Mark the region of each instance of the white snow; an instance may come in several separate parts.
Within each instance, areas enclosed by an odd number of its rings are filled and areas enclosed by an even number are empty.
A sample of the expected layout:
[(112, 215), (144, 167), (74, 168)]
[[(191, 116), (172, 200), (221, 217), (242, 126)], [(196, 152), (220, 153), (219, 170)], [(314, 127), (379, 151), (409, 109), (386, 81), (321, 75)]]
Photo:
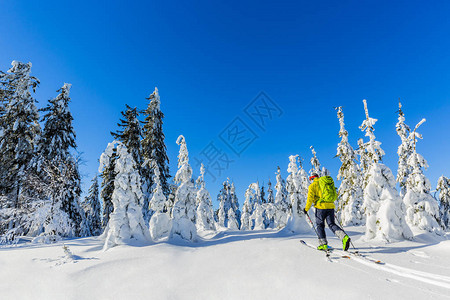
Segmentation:
[[(381, 266), (360, 258), (341, 258), (336, 252), (331, 255), (331, 263), (326, 261), (323, 253), (301, 245), (299, 238), (314, 246), (316, 242), (315, 234), (290, 235), (272, 230), (250, 231), (223, 231), (208, 239), (200, 237), (198, 243), (182, 242), (139, 243), (131, 245), (120, 245), (102, 252), (103, 240), (95, 237), (68, 239), (49, 245), (37, 245), (23, 240), (19, 245), (0, 248), (0, 289), (1, 299), (253, 299), (450, 299), (450, 246), (449, 235), (438, 239), (429, 234), (419, 235), (415, 241), (404, 241), (390, 244), (362, 242), (360, 238), (364, 233), (364, 227), (348, 227), (347, 231), (363, 255), (384, 262)], [(336, 248), (340, 247), (340, 242), (327, 230), (330, 244)]]

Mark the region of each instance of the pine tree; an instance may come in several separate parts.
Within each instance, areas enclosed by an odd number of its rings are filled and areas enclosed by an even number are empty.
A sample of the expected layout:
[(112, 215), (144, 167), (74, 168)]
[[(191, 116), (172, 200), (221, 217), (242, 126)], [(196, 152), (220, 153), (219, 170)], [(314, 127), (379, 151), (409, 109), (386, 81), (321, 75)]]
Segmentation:
[(313, 146), (310, 146), (313, 156), (310, 161), (312, 166), (312, 167), (309, 173), (311, 175), (314, 173), (318, 175), (319, 177), (323, 175), (322, 173), (321, 166), (321, 165), (316, 155), (316, 152)]
[(413, 147), (409, 138), (410, 130), (409, 126), (405, 125), (405, 119), (404, 115), (400, 101), (399, 102), (399, 106), (398, 115), (399, 113), (398, 121), (396, 125), (396, 129), (397, 133), (401, 139), (401, 143), (397, 150), (398, 156), (398, 170), (396, 179), (400, 186), (401, 190), (401, 194), (403, 197), (406, 193), (406, 182), (408, 177), (411, 172), (411, 167), (407, 162), (413, 151)]
[(439, 224), (439, 209), (437, 201), (430, 195), (431, 186), (430, 182), (423, 173), (423, 170), (429, 167), (424, 157), (416, 152), (416, 138), (423, 138), (420, 134), (416, 132), (420, 125), (424, 123), (426, 119), (422, 119), (416, 126), (409, 136), (413, 146), (413, 152), (408, 159), (407, 163), (411, 166), (412, 170), (407, 179), (406, 184), (406, 193), (403, 200), (406, 206), (406, 220), (409, 226), (438, 234), (442, 233)]
[(272, 186), (272, 185), (269, 179), (268, 183), (267, 194), (267, 203), (266, 203), (264, 208), (265, 214), (265, 227), (268, 228), (274, 228), (275, 226), (275, 221), (276, 207), (274, 202), (274, 198)]
[(440, 217), (441, 225), (446, 229), (450, 228), (450, 179), (446, 177), (442, 176), (438, 179), (437, 189), (440, 193), (439, 192), (440, 206)]
[(196, 198), (197, 192), (192, 181), (192, 169), (189, 162), (188, 152), (185, 139), (183, 135), (180, 135), (177, 140), (177, 143), (180, 147), (178, 158), (178, 170), (175, 176), (175, 182), (179, 185), (176, 192), (172, 215), (173, 215), (173, 223), (170, 238), (177, 236), (183, 239), (191, 241), (195, 241), (197, 237), (197, 233), (195, 224), (196, 222)]
[(303, 210), (306, 204), (306, 194), (303, 188), (302, 179), (299, 175), (299, 170), (301, 175), (303, 173), (298, 169), (297, 161), (298, 155), (291, 155), (289, 158), (290, 162), (287, 170), (289, 174), (286, 180), (287, 184), (287, 190), (288, 192), (292, 210), (287, 223), (286, 227), (289, 231), (294, 232), (306, 232), (310, 230), (310, 226), (307, 222), (303, 212)]
[(152, 213), (149, 223), (150, 232), (153, 239), (156, 240), (166, 237), (170, 234), (171, 228), (171, 223), (170, 214), (167, 210), (168, 203), (162, 189), (160, 178), (159, 168), (155, 160), (152, 163), (154, 177), (153, 175), (153, 181), (152, 198), (149, 203), (149, 209)]
[[(231, 208), (234, 213), (234, 219), (240, 220), (240, 216), (239, 205), (237, 197), (235, 191), (234, 183), (230, 183), (230, 179), (228, 177), (227, 180), (223, 182), (223, 188), (219, 192), (217, 199), (219, 203), (219, 208), (217, 212), (218, 218), (218, 222), (219, 226), (227, 228), (228, 226), (228, 221), (229, 217), (228, 213)], [(238, 221), (238, 226), (240, 222)]]
[(265, 229), (264, 220), (264, 211), (262, 201), (261, 190), (259, 187), (259, 182), (257, 182), (250, 185), (254, 192), (253, 194), (253, 198), (252, 202), (253, 206), (253, 212), (251, 216), (251, 218), (253, 221), (254, 226), (253, 227), (254, 230), (258, 230)]
[(228, 212), (229, 219), (228, 220), (227, 228), (231, 230), (239, 230), (239, 224), (235, 216), (234, 210), (230, 207), (229, 211)]
[(204, 179), (205, 169), (203, 164), (201, 164), (200, 175), (197, 180), (197, 184), (199, 187), (196, 200), (197, 206), (197, 212), (196, 210), (197, 215), (196, 219), (197, 219), (196, 225), (198, 230), (215, 230), (214, 214), (210, 195), (206, 188)]
[[(115, 132), (111, 132), (112, 137), (116, 140), (120, 141), (126, 146), (128, 150), (132, 155), (134, 160), (137, 164), (137, 169), (142, 178), (144, 173), (145, 173), (142, 169), (143, 160), (142, 157), (142, 151), (141, 142), (142, 130), (138, 119), (139, 113), (136, 107), (132, 108), (126, 104), (126, 110), (121, 113), (123, 117), (117, 125), (121, 128)], [(146, 186), (147, 182), (143, 182), (142, 185), (144, 193), (144, 198), (143, 203), (141, 203), (145, 222), (148, 224), (150, 217), (150, 213), (148, 209), (149, 205), (149, 201), (150, 195), (149, 191), (151, 187)]]
[(71, 172), (60, 172), (71, 177), (64, 178), (65, 185), (62, 187), (66, 196), (62, 199), (61, 208), (64, 212), (68, 214), (74, 225), (76, 234), (79, 235), (81, 231), (81, 224), (83, 220), (83, 216), (80, 210), (79, 200), (81, 192), (81, 178), (78, 168), (78, 160), (71, 154), (70, 150), (76, 150), (76, 135), (72, 124), (73, 118), (69, 109), (70, 95), (69, 97), (71, 85), (66, 83), (56, 92), (60, 92), (57, 97), (49, 101), (48, 105), (40, 110), (45, 113), (41, 119), (45, 124), (37, 149), (37, 155), (34, 162), (37, 172), (43, 176), (43, 180), (49, 180), (41, 171), (41, 166), (45, 161), (52, 165), (58, 165), (63, 162)]
[(99, 196), (99, 186), (97, 176), (92, 179), (92, 183), (88, 191), (88, 194), (83, 204), (84, 209), (86, 216), (86, 221), (89, 232), (94, 236), (98, 236), (102, 233), (101, 212), (101, 208)]
[(288, 201), (288, 193), (286, 187), (286, 183), (284, 179), (282, 179), (281, 174), (280, 167), (277, 168), (276, 176), (277, 182), (275, 186), (276, 191), (275, 200), (275, 207), (276, 205), (274, 220), (275, 221), (274, 228), (282, 228), (286, 225), (290, 209), (291, 209), (290, 205)]
[(107, 227), (110, 217), (111, 213), (113, 212), (114, 208), (112, 200), (112, 195), (114, 191), (114, 184), (116, 175), (116, 171), (117, 149), (113, 147), (110, 154), (108, 154), (109, 158), (104, 164), (100, 164), (99, 172), (101, 173), (100, 177), (102, 178), (101, 189), (102, 187), (100, 196), (102, 200), (103, 205), (102, 220), (102, 231)]
[(254, 191), (251, 184), (247, 189), (245, 193), (245, 199), (242, 210), (241, 219), (241, 230), (252, 230), (253, 228), (253, 221), (251, 217), (253, 213), (254, 207), (253, 203), (254, 195)]
[[(3, 87), (3, 101), (5, 101), (0, 117), (0, 126), (1, 130), (0, 139), (0, 197), (1, 195), (4, 203), (0, 206), (16, 209), (21, 209), (25, 204), (20, 203), (20, 197), (24, 189), (25, 180), (31, 170), (30, 163), (34, 155), (34, 151), (40, 131), (39, 116), (35, 103), (36, 102), (31, 93), (35, 91), (39, 83), (38, 79), (30, 75), (32, 64), (13, 61), (12, 66), (7, 73), (0, 73), (0, 82)], [(7, 226), (11, 228), (19, 225), (12, 222)]]
[(366, 184), (365, 178), (366, 178), (369, 171), (370, 165), (370, 159), (367, 152), (366, 145), (361, 137), (357, 142), (358, 144), (358, 148), (356, 151), (357, 155), (358, 153), (360, 163), (359, 167), (361, 174), (361, 185), (364, 191)]
[(109, 161), (115, 147), (117, 155), (115, 165), (115, 171), (116, 175), (112, 197), (112, 201), (114, 206), (114, 210), (111, 214), (107, 229), (104, 235), (105, 239), (104, 250), (106, 250), (117, 245), (129, 243), (132, 239), (140, 241), (149, 241), (151, 238), (144, 221), (140, 204), (143, 200), (143, 195), (141, 185), (141, 179), (138, 171), (138, 167), (132, 156), (124, 144), (117, 141), (110, 143), (105, 151), (101, 156), (100, 163), (100, 168), (102, 169), (110, 165)]
[(164, 115), (160, 109), (160, 96), (156, 86), (154, 92), (147, 98), (150, 102), (147, 108), (144, 112), (145, 118), (143, 129), (143, 140), (141, 141), (142, 147), (142, 155), (144, 160), (143, 169), (143, 177), (149, 187), (151, 186), (151, 178), (152, 178), (150, 166), (152, 159), (156, 161), (159, 168), (162, 189), (166, 197), (168, 197), (170, 193), (170, 187), (168, 181), (170, 177), (169, 172), (169, 160), (166, 151), (166, 146), (164, 141), (165, 137), (162, 128)]
[(363, 194), (361, 185), (362, 181), (359, 167), (356, 162), (357, 158), (356, 153), (348, 141), (348, 133), (345, 128), (344, 115), (342, 111), (342, 107), (337, 107), (337, 115), (339, 119), (340, 127), (339, 135), (342, 139), (338, 145), (336, 157), (337, 155), (342, 163), (338, 173), (337, 179), (342, 181), (338, 191), (339, 195), (338, 214), (343, 225), (359, 225), (363, 223), (363, 214), (362, 210)]
[(381, 162), (384, 152), (380, 146), (381, 143), (377, 141), (374, 132), (374, 125), (377, 121), (377, 119), (370, 118), (367, 107), (367, 101), (363, 100), (366, 117), (359, 129), (366, 132), (365, 135), (369, 137), (369, 142), (365, 143), (366, 154), (370, 161), (370, 165), (365, 179), (366, 185), (364, 192), (364, 197), (363, 208), (365, 209), (366, 225), (366, 230), (365, 237), (367, 240), (372, 239), (377, 239), (389, 242), (406, 238), (410, 238), (412, 235), (409, 228), (406, 224), (404, 217), (404, 209), (401, 198), (395, 188), (395, 179), (390, 169)]

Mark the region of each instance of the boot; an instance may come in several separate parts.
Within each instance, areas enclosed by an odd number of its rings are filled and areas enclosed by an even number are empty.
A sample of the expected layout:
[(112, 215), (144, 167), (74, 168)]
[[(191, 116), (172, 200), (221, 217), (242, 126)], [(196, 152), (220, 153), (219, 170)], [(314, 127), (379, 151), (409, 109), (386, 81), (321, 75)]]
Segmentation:
[(350, 244), (351, 240), (349, 236), (347, 235), (345, 235), (342, 241), (343, 243), (343, 249), (344, 251), (348, 251)]

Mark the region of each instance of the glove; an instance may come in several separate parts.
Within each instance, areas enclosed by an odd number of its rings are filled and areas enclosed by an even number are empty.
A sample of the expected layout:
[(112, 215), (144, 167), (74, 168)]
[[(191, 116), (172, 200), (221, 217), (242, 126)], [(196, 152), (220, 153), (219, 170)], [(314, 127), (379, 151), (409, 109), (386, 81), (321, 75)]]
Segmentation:
[(307, 213), (306, 209), (303, 209), (303, 211), (306, 215)]

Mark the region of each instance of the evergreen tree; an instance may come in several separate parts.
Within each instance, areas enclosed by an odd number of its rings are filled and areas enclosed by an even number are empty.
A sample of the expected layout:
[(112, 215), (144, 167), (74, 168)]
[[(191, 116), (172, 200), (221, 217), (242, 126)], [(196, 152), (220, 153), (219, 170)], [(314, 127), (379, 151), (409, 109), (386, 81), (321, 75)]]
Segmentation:
[(399, 106), (398, 115), (399, 113), (398, 121), (396, 125), (396, 129), (397, 133), (401, 139), (401, 143), (397, 150), (398, 156), (398, 166), (397, 179), (396, 179), (400, 186), (401, 190), (401, 195), (404, 196), (406, 192), (406, 182), (408, 177), (412, 170), (410, 165), (408, 165), (408, 158), (412, 155), (413, 147), (409, 138), (410, 130), (409, 126), (405, 125), (405, 119), (404, 115), (400, 101), (399, 102)]
[(175, 195), (175, 201), (172, 212), (173, 218), (173, 223), (170, 237), (172, 238), (178, 236), (186, 240), (195, 241), (197, 237), (197, 233), (195, 224), (196, 222), (196, 200), (197, 192), (192, 181), (192, 169), (189, 162), (188, 152), (185, 139), (183, 135), (180, 135), (177, 140), (177, 143), (180, 147), (178, 158), (178, 170), (175, 176), (175, 182), (179, 185)]
[(275, 200), (275, 207), (276, 205), (274, 220), (275, 221), (274, 228), (282, 228), (286, 225), (290, 209), (291, 209), (290, 205), (288, 201), (288, 193), (286, 187), (286, 183), (284, 179), (282, 179), (281, 174), (280, 167), (277, 168), (276, 176), (277, 182), (275, 186), (276, 191)]
[[(24, 189), (25, 181), (31, 171), (30, 163), (34, 155), (34, 151), (40, 132), (39, 117), (35, 102), (36, 102), (31, 93), (35, 91), (39, 83), (38, 79), (30, 75), (32, 64), (13, 61), (12, 66), (7, 73), (0, 73), (0, 80), (2, 87), (4, 104), (0, 116), (0, 194), (3, 204), (0, 206), (16, 209), (20, 209), (27, 204), (20, 203), (21, 199), (21, 195)], [(12, 228), (20, 225), (12, 222), (7, 227)]]
[(87, 226), (91, 235), (96, 236), (100, 235), (102, 233), (101, 210), (99, 195), (99, 186), (97, 176), (92, 179), (92, 183), (88, 191), (88, 194), (83, 204), (84, 209), (86, 216), (86, 220)]
[(228, 221), (229, 217), (228, 213), (231, 208), (234, 213), (234, 217), (236, 220), (240, 220), (240, 216), (239, 205), (237, 197), (235, 193), (234, 183), (230, 183), (230, 179), (228, 177), (227, 180), (223, 182), (223, 188), (219, 192), (217, 199), (219, 203), (219, 208), (217, 213), (219, 226), (227, 228), (228, 226)]
[(250, 185), (254, 192), (252, 201), (253, 207), (253, 212), (251, 216), (251, 220), (253, 220), (253, 229), (258, 230), (265, 229), (264, 220), (264, 211), (262, 201), (261, 190), (259, 187), (259, 182), (257, 182)]
[(289, 174), (286, 180), (287, 184), (287, 190), (288, 192), (292, 210), (287, 223), (286, 227), (289, 231), (294, 232), (306, 232), (310, 230), (310, 227), (305, 218), (303, 210), (306, 205), (306, 194), (303, 188), (302, 179), (299, 175), (304, 173), (298, 168), (297, 161), (298, 155), (291, 155), (289, 158), (290, 162), (287, 170)]
[(150, 166), (152, 159), (156, 161), (159, 168), (160, 177), (162, 189), (166, 197), (170, 195), (170, 187), (168, 181), (170, 177), (169, 172), (169, 160), (166, 151), (166, 146), (164, 141), (165, 137), (162, 128), (164, 115), (160, 109), (160, 96), (156, 86), (154, 92), (147, 98), (150, 102), (147, 108), (144, 112), (145, 118), (143, 129), (142, 152), (144, 162), (143, 167), (143, 173), (144, 179), (149, 187), (151, 186), (151, 178), (152, 178)]
[(272, 185), (271, 181), (269, 179), (268, 183), (267, 196), (267, 203), (272, 203), (272, 204), (276, 202), (273, 200), (275, 200), (273, 192)]
[(274, 202), (274, 198), (272, 186), (272, 185), (269, 179), (268, 183), (267, 194), (267, 200), (264, 208), (265, 214), (265, 227), (268, 228), (274, 228), (275, 226), (275, 221), (276, 207)]
[(437, 201), (430, 195), (431, 186), (430, 182), (423, 173), (423, 170), (429, 167), (424, 157), (416, 152), (416, 138), (423, 138), (420, 134), (416, 132), (419, 127), (426, 119), (422, 119), (416, 126), (409, 136), (413, 146), (413, 152), (406, 162), (411, 166), (412, 170), (407, 179), (406, 184), (406, 193), (403, 200), (406, 206), (406, 222), (412, 227), (438, 234), (442, 233), (439, 224), (439, 209)]
[(214, 214), (210, 195), (205, 187), (205, 183), (204, 179), (205, 169), (203, 164), (201, 164), (200, 175), (197, 180), (197, 184), (199, 187), (196, 200), (197, 206), (197, 212), (196, 210), (197, 215), (196, 219), (197, 219), (196, 225), (198, 230), (215, 230)]
[(319, 178), (321, 176), (323, 176), (321, 168), (321, 165), (316, 155), (316, 152), (313, 146), (310, 146), (311, 152), (312, 150), (313, 157), (312, 157), (310, 162), (311, 162), (312, 167), (309, 173), (311, 175), (314, 173), (318, 174)]
[[(111, 132), (111, 134), (115, 140), (122, 142), (127, 148), (134, 160), (137, 164), (137, 169), (142, 178), (144, 176), (143, 171), (141, 166), (143, 164), (141, 143), (142, 131), (138, 118), (139, 114), (136, 107), (132, 108), (126, 104), (126, 110), (121, 113), (123, 117), (117, 125), (121, 128), (115, 132)], [(143, 203), (139, 203), (142, 207), (144, 218), (147, 225), (150, 219), (149, 204), (149, 199), (150, 195), (149, 191), (151, 187), (146, 186), (147, 182), (142, 182), (143, 187), (144, 195)]]
[(103, 205), (102, 204), (103, 209), (102, 216), (102, 229), (104, 230), (107, 226), (110, 218), (110, 214), (113, 212), (114, 208), (112, 201), (112, 196), (114, 189), (114, 185), (116, 174), (115, 170), (117, 157), (117, 150), (114, 146), (111, 150), (111, 154), (109, 158), (104, 166), (101, 165), (102, 168), (99, 168), (99, 172), (101, 173), (100, 177), (102, 178), (101, 188), (102, 188), (100, 195)]
[(241, 219), (241, 230), (252, 230), (253, 228), (253, 222), (251, 218), (251, 216), (253, 213), (253, 201), (254, 193), (251, 184), (247, 189), (245, 193), (245, 199), (242, 210)]
[(371, 162), (370, 158), (369, 158), (365, 143), (364, 142), (362, 138), (361, 138), (357, 141), (358, 145), (358, 149), (356, 151), (357, 155), (358, 153), (360, 163), (359, 167), (361, 174), (361, 181), (362, 179), (361, 185), (364, 191), (366, 184), (365, 178), (367, 177), (369, 170)]
[(337, 155), (342, 163), (338, 173), (337, 179), (342, 181), (338, 191), (339, 195), (338, 212), (341, 221), (344, 226), (351, 225), (358, 225), (362, 224), (363, 220), (362, 204), (363, 200), (363, 193), (361, 185), (362, 181), (360, 171), (356, 161), (357, 160), (356, 153), (348, 141), (348, 133), (345, 128), (344, 115), (342, 111), (342, 107), (337, 107), (337, 115), (339, 119), (340, 127), (339, 135), (341, 139), (337, 149)]
[(72, 126), (73, 118), (68, 106), (70, 101), (70, 91), (71, 85), (66, 83), (57, 91), (60, 94), (55, 98), (49, 101), (48, 105), (39, 111), (45, 112), (41, 120), (45, 123), (41, 138), (38, 144), (35, 162), (35, 167), (39, 175), (43, 176), (43, 180), (50, 180), (41, 170), (42, 163), (47, 161), (51, 165), (57, 166), (62, 163), (68, 166), (69, 172), (59, 172), (69, 177), (64, 178), (65, 185), (61, 187), (64, 189), (65, 196), (61, 201), (61, 209), (66, 213), (73, 222), (76, 234), (79, 235), (81, 231), (81, 225), (83, 218), (82, 212), (80, 210), (79, 199), (81, 192), (81, 179), (78, 168), (78, 160), (70, 153), (71, 149), (76, 151), (76, 135)]
[(228, 212), (229, 219), (228, 220), (227, 228), (231, 230), (239, 230), (239, 224), (235, 216), (235, 214), (231, 206)]
[(443, 176), (442, 176), (438, 179), (437, 190), (441, 192), (439, 194), (440, 204), (440, 217), (441, 225), (446, 229), (450, 228), (450, 179)]
[(138, 171), (138, 167), (132, 156), (124, 144), (115, 140), (114, 142), (109, 144), (105, 151), (101, 156), (100, 161), (100, 170), (110, 165), (110, 161), (116, 147), (116, 154), (115, 171), (116, 175), (112, 197), (112, 201), (114, 206), (114, 210), (111, 214), (107, 229), (104, 235), (105, 238), (104, 251), (116, 245), (127, 244), (131, 240), (149, 241), (151, 237), (144, 221), (140, 204), (143, 200), (141, 184), (141, 179)]
[(155, 160), (152, 162), (153, 172), (154, 176), (152, 182), (153, 182), (152, 197), (149, 204), (149, 210), (152, 214), (149, 224), (150, 231), (151, 235), (154, 240), (158, 240), (169, 235), (171, 228), (171, 223), (170, 214), (167, 210), (168, 203), (167, 205), (166, 197), (163, 192), (162, 189), (160, 178), (159, 168)]
[(364, 192), (364, 197), (363, 208), (365, 209), (366, 223), (366, 230), (365, 237), (367, 240), (372, 239), (376, 239), (389, 242), (406, 238), (410, 238), (412, 235), (409, 228), (406, 224), (404, 217), (405, 212), (403, 207), (401, 198), (395, 188), (395, 179), (390, 169), (381, 162), (384, 152), (380, 146), (381, 143), (377, 141), (374, 132), (374, 125), (378, 120), (369, 117), (366, 100), (363, 100), (366, 118), (360, 127), (362, 131), (365, 131), (370, 140), (365, 145), (367, 157), (370, 158), (370, 165), (365, 179), (366, 185)]

